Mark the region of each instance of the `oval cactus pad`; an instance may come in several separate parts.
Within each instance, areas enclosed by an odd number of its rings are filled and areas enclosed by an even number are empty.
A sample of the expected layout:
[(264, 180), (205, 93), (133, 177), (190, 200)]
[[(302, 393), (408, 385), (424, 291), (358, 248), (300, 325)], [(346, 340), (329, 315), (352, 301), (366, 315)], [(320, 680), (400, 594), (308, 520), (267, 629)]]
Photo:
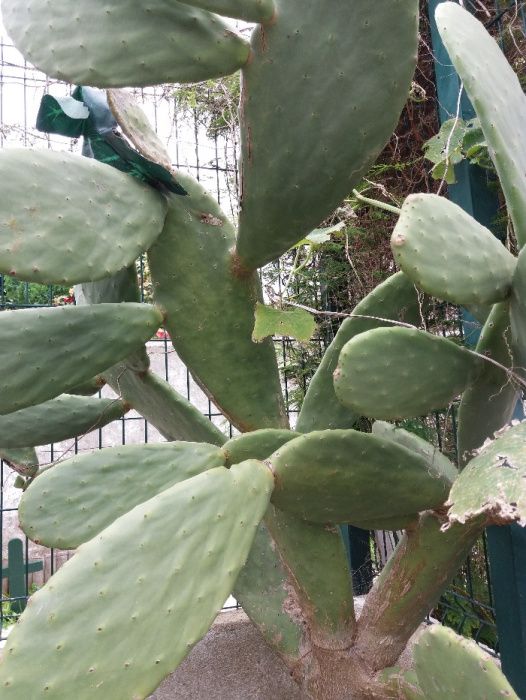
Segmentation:
[(348, 342), (342, 350), (334, 377), (335, 394), (343, 404), (368, 417), (389, 420), (420, 416), (445, 406), (466, 388), (483, 360), (449, 340), (415, 329), (398, 327), (375, 329), (359, 335)]
[(19, 508), (19, 515), (21, 526), (31, 540), (51, 547), (73, 549), (92, 538), (119, 517), (141, 503), (176, 484), (214, 467), (224, 466), (225, 454), (218, 448), (210, 445), (186, 442), (175, 443), (119, 446), (100, 450), (68, 459), (43, 472), (23, 495)]
[(122, 304), (100, 304), (93, 306), (71, 306), (17, 310), (0, 312), (0, 351), (3, 361), (0, 371), (0, 415), (46, 401), (80, 384), (124, 358), (153, 336), (163, 321), (162, 314), (155, 307), (144, 304), (126, 303)]
[(29, 0), (22, 5), (16, 0), (2, 0), (1, 8), (5, 27), (17, 47), (33, 65), (51, 77), (80, 85), (99, 87), (137, 87), (168, 82), (195, 82), (233, 73), (245, 64), (249, 55), (249, 45), (231, 30), (220, 18), (210, 13), (173, 0), (150, 0), (145, 4), (130, 0), (92, 0), (71, 5), (70, 0)]
[(327, 430), (313, 432), (295, 439), (277, 450), (268, 460), (275, 474), (276, 487), (271, 500), (276, 506), (303, 519), (315, 522), (366, 522), (374, 524), (374, 529), (382, 529), (386, 520), (438, 506), (447, 498), (452, 481), (449, 472), (444, 473), (440, 462), (430, 464), (428, 459), (385, 438), (352, 430)]
[(0, 272), (31, 282), (69, 285), (106, 277), (133, 263), (140, 253), (148, 249), (162, 230), (166, 213), (166, 202), (155, 190), (133, 178), (96, 161), (66, 152), (38, 151), (26, 149), (9, 149), (0, 152), (0, 178), (2, 182), (2, 197), (0, 201)]
[(491, 304), (502, 300), (510, 294), (512, 280), (517, 260), (491, 232), (466, 213), (460, 207), (444, 198), (431, 194), (418, 194), (407, 197), (403, 205), (400, 216), (391, 238), (391, 245), (396, 262), (407, 276), (422, 290), (437, 298), (460, 304)]
[(208, 629), (231, 591), (241, 568), (247, 559), (258, 525), (267, 509), (273, 485), (271, 474), (262, 463), (250, 461), (229, 470), (219, 467), (175, 485), (136, 507), (79, 548), (78, 552), (32, 598), (9, 639), (0, 666), (1, 698), (12, 699), (46, 697), (50, 700), (146, 698), (169, 672), (175, 669)]
[(98, 429), (123, 416), (131, 407), (123, 401), (106, 398), (102, 399), (82, 396), (74, 396), (65, 394), (49, 401), (0, 416), (0, 444), (10, 448), (17, 448), (44, 445), (84, 435), (90, 431)]

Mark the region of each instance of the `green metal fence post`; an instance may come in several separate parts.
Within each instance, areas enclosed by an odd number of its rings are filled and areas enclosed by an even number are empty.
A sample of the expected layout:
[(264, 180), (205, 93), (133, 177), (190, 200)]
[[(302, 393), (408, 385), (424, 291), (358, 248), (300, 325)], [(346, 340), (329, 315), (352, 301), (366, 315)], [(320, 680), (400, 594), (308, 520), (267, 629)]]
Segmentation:
[[(502, 667), (509, 680), (521, 698), (526, 698), (526, 530), (517, 526), (488, 528), (487, 533), (491, 579), (494, 597)], [(441, 0), (429, 0), (428, 7), (435, 64), (436, 83), (441, 122), (455, 116), (460, 106), (460, 118), (468, 119), (474, 116), (474, 111), (465, 94), (459, 102), (460, 80), (453, 68), (439, 35), (434, 19), (435, 9)], [(481, 169), (463, 162), (456, 169), (457, 184), (449, 186), (449, 198), (490, 229), (496, 214), (498, 205), (495, 193), (488, 189), (486, 175)]]
[(9, 597), (13, 599), (10, 606), (12, 611), (16, 613), (22, 613), (26, 606), (28, 593), (26, 585), (27, 575), (36, 572), (43, 570), (43, 561), (30, 562), (24, 562), (23, 541), (17, 538), (9, 541), (8, 546), (8, 567), (1, 570), (1, 578), (7, 577)]

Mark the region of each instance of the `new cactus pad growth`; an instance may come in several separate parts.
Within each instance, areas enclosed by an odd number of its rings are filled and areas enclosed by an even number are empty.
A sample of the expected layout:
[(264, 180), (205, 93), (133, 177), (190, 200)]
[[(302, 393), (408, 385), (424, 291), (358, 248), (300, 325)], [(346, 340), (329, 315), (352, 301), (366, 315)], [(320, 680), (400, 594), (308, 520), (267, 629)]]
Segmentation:
[[(55, 547), (78, 547), (78, 551), (32, 599), (7, 642), (0, 666), (0, 695), (7, 700), (140, 700), (146, 698), (207, 631), (228, 595), (232, 592), (310, 700), (353, 700), (517, 697), (501, 674), (472, 645), (441, 629), (426, 632), (409, 655), (409, 670), (397, 664), (418, 626), (435, 605), (487, 523), (525, 522), (526, 422), (504, 431), (523, 381), (526, 353), (526, 257), (513, 255), (486, 230), (442, 197), (416, 194), (406, 200), (393, 236), (393, 256), (401, 268), (360, 302), (339, 329), (311, 381), (294, 430), (289, 428), (272, 340), (252, 343), (255, 310), (263, 295), (257, 268), (282, 254), (330, 215), (375, 159), (389, 137), (407, 96), (415, 64), (418, 6), (416, 0), (356, 0), (154, 0), (138, 5), (130, 0), (93, 0), (72, 5), (64, 0), (1, 0), (4, 23), (24, 56), (53, 77), (83, 83), (66, 99), (45, 96), (39, 115), (39, 129), (84, 140), (83, 155), (22, 151), (0, 153), (0, 171), (6, 188), (0, 206), (0, 271), (32, 281), (75, 284), (76, 307), (0, 313), (0, 456), (25, 479), (19, 519), (29, 537)], [(232, 73), (242, 68), (242, 190), (238, 230), (198, 181), (172, 167), (170, 156), (125, 87), (200, 80)], [(480, 118), (521, 245), (526, 239), (525, 98), (514, 74), (483, 27), (455, 2), (439, 5), (438, 26)], [(107, 448), (40, 468), (32, 446), (79, 435), (120, 415), (131, 406), (158, 429), (165, 443)], [(355, 617), (352, 583), (339, 523), (406, 531), (365, 601), (361, 617)], [(176, 350), (208, 397), (241, 433), (230, 439), (150, 369), (145, 344), (163, 324)], [(485, 309), (485, 323), (476, 351), (423, 329), (429, 295)], [(446, 407), (460, 395), (460, 471), (433, 445), (390, 422)], [(134, 260), (146, 252), (152, 277), (154, 305), (141, 304)], [(248, 44), (218, 14), (257, 23)], [(117, 395), (116, 400), (92, 396), (105, 381)]]

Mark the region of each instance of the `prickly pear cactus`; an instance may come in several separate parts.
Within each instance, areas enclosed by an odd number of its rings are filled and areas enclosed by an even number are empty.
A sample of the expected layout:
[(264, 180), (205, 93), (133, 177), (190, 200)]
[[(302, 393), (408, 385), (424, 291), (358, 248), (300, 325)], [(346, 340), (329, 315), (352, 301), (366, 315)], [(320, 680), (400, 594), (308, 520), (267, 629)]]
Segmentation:
[[(342, 325), (313, 378), (295, 430), (288, 425), (273, 345), (251, 341), (255, 307), (263, 299), (257, 268), (287, 250), (329, 214), (372, 163), (393, 129), (410, 86), (417, 44), (418, 0), (355, 0), (155, 0), (138, 8), (129, 0), (96, 0), (71, 6), (63, 0), (1, 0), (5, 25), (24, 56), (54, 77), (86, 84), (63, 101), (46, 96), (38, 116), (39, 129), (84, 140), (83, 157), (15, 151), (0, 156), (0, 170), (7, 189), (0, 205), (0, 271), (34, 281), (76, 283), (77, 308), (0, 313), (0, 454), (25, 479), (19, 519), (30, 538), (57, 547), (78, 547), (78, 552), (31, 601), (6, 645), (0, 668), (1, 697), (95, 700), (143, 699), (178, 665), (208, 629), (226, 597), (233, 592), (262, 634), (283, 658), (307, 699), (465, 697), (463, 677), (479, 664), (477, 652), (439, 630), (423, 638), (414, 654), (414, 669), (403, 673), (394, 666), (423, 617), (431, 610), (487, 523), (526, 522), (524, 424), (489, 439), (508, 422), (524, 375), (516, 367), (526, 355), (526, 267), (476, 223), (439, 197), (416, 195), (405, 202), (392, 241), (394, 258), (401, 270), (366, 297)], [(172, 168), (168, 154), (129, 94), (116, 88), (212, 78), (242, 69), (242, 193), (238, 230), (199, 183)], [(447, 1), (438, 13), (440, 31), (477, 110), (501, 179), (520, 244), (524, 242), (524, 95), (493, 40), (466, 11)], [(124, 413), (131, 406), (151, 422), (167, 440), (165, 444), (106, 449), (40, 470), (32, 446), (75, 435)], [(338, 525), (407, 529), (390, 561), (378, 577), (357, 621), (346, 553)], [(210, 398), (242, 433), (229, 440), (150, 369), (144, 344), (162, 324), (169, 331), (176, 350)], [(432, 445), (379, 419), (370, 435), (356, 429), (360, 416), (393, 421), (443, 407), (460, 394), (461, 473)], [(476, 351), (420, 328), (424, 292), (455, 303), (486, 305), (489, 315)], [(134, 259), (147, 251), (154, 287), (154, 306), (140, 305)], [(250, 44), (230, 30), (218, 14), (257, 23)], [(436, 680), (436, 655), (453, 661), (458, 674)], [(505, 116), (491, 105), (495, 86), (511, 99)], [(92, 396), (105, 381), (120, 395), (113, 403)], [(491, 691), (515, 697), (499, 674), (491, 671)], [(513, 125), (516, 144), (509, 148), (508, 125)], [(478, 57), (493, 56), (490, 72)]]

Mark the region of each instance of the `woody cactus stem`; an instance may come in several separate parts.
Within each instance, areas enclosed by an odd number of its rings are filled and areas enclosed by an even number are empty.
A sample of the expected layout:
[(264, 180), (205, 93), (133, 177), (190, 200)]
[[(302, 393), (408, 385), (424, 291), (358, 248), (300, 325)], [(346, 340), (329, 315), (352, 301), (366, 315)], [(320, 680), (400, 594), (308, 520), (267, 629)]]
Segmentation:
[[(513, 257), (484, 229), (437, 196), (411, 196), (404, 205), (391, 244), (401, 270), (366, 297), (340, 329), (313, 378), (295, 430), (289, 430), (272, 342), (252, 343), (254, 310), (263, 297), (256, 267), (279, 256), (331, 213), (379, 153), (395, 124), (409, 88), (417, 44), (418, 0), (378, 0), (372, 12), (370, 0), (170, 0), (153, 0), (138, 11), (130, 0), (93, 0), (71, 9), (65, 0), (2, 0), (3, 19), (21, 51), (52, 74), (107, 87), (202, 79), (243, 69), (242, 126), (242, 196), (239, 232), (198, 182), (172, 168), (167, 152), (127, 92), (78, 87), (68, 99), (44, 98), (38, 118), (39, 129), (83, 140), (85, 156), (12, 151), (0, 158), (7, 195), (0, 201), (0, 270), (36, 281), (76, 283), (77, 307), (0, 313), (0, 453), (27, 479), (19, 511), (26, 534), (53, 547), (78, 547), (78, 553), (34, 596), (8, 640), (0, 667), (1, 699), (144, 700), (208, 630), (227, 596), (233, 592), (310, 700), (363, 700), (465, 697), (465, 675), (481, 661), (472, 648), (440, 634), (418, 644), (413, 670), (393, 666), (486, 524), (526, 523), (526, 424), (492, 434), (507, 423), (526, 365), (526, 256)], [(440, 4), (439, 25), (477, 110), (522, 244), (525, 238), (524, 119), (526, 99), (502, 57), (481, 69), (478, 56), (497, 56), (495, 43), (466, 11), (449, 2)], [(40, 471), (31, 446), (77, 435), (120, 415), (131, 406), (159, 429), (167, 444), (104, 449)], [(405, 529), (405, 535), (368, 596), (361, 617), (355, 618), (352, 586), (339, 526), (345, 523), (368, 529)], [(197, 383), (242, 434), (230, 440), (150, 369), (145, 344), (162, 323)], [(420, 328), (429, 301), (424, 292), (448, 301), (492, 306), (476, 353)], [(432, 445), (384, 420), (415, 417), (446, 405), (461, 394), (462, 473)], [(156, 300), (153, 306), (139, 304), (135, 257), (147, 252)], [(214, 12), (259, 22), (249, 44), (228, 29)], [(497, 668), (476, 689), (515, 697)], [(447, 659), (458, 648), (452, 678), (437, 679), (433, 653)], [(120, 395), (116, 401), (89, 396), (104, 380)], [(496, 85), (509, 100), (504, 113), (488, 104)], [(354, 428), (363, 415), (375, 421), (371, 435)], [(485, 421), (477, 420), (481, 407), (489, 407)]]

